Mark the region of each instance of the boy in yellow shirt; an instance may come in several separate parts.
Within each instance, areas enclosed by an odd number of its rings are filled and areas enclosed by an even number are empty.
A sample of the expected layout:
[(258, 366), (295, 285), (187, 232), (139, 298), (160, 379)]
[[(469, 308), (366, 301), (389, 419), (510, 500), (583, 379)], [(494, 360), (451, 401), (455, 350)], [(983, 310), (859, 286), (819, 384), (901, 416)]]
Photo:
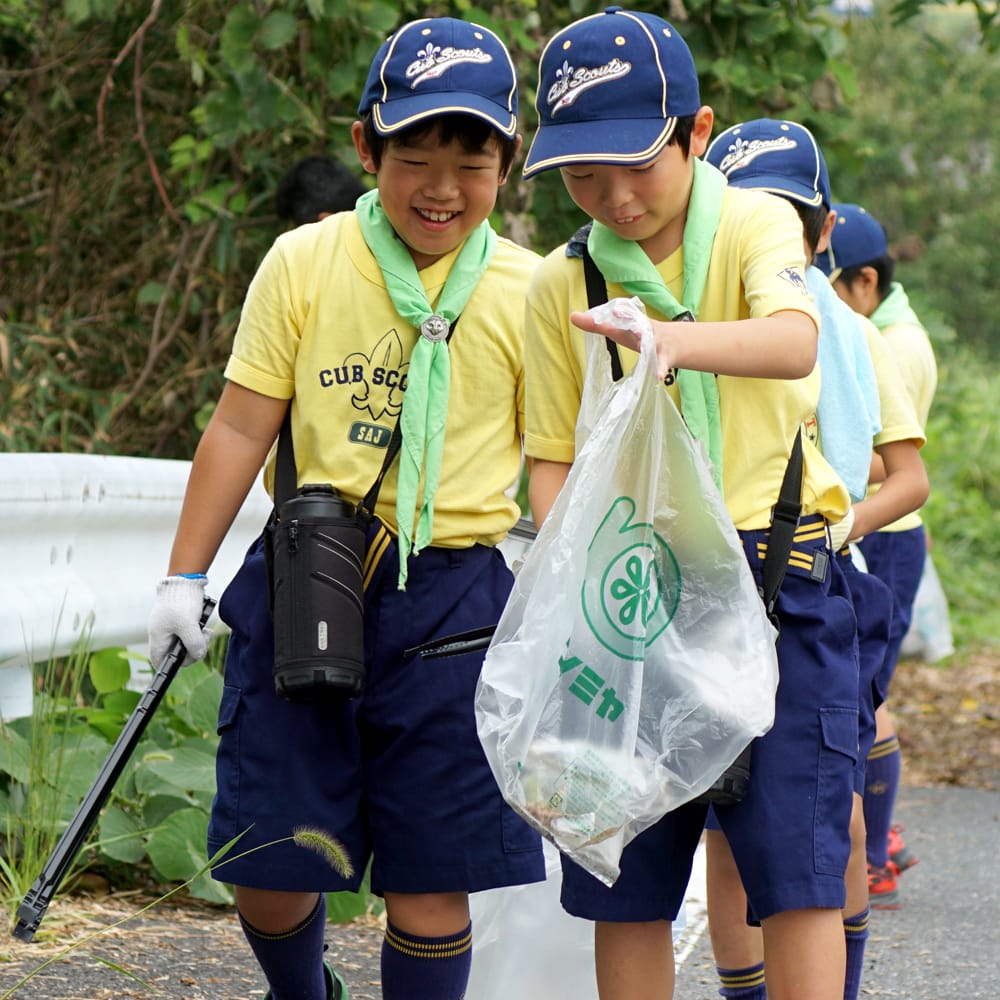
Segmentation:
[[(208, 832), (210, 856), (243, 835), (214, 875), (233, 884), (240, 923), (269, 984), (271, 1000), (340, 1000), (345, 986), (323, 962), (324, 892), (358, 889), (371, 856), (371, 888), (385, 899), (387, 926), (382, 951), (382, 996), (387, 1000), (461, 1000), (472, 960), (468, 892), (544, 879), (540, 838), (503, 802), (478, 739), (473, 705), (483, 650), (429, 661), (423, 654), (437, 639), (496, 624), (513, 581), (497, 545), (517, 520), (518, 506), (505, 493), (520, 468), (523, 419), (523, 298), (538, 256), (496, 235), (487, 221), (520, 146), (515, 68), (502, 41), (487, 28), (449, 17), (408, 22), (383, 43), (374, 60), (351, 134), (360, 163), (378, 182), (353, 209), (279, 236), (250, 284), (226, 373), (226, 388), (197, 449), (166, 577), (160, 581), (150, 624), (150, 654), (157, 663), (174, 635), (196, 659), (206, 646), (197, 621), (213, 556), (290, 413), (297, 485), (330, 484), (352, 505), (370, 493), (399, 420), (404, 449), (382, 482), (368, 535), (364, 598), (364, 688), (356, 698), (329, 692), (304, 705), (283, 699), (276, 690), (274, 637), (264, 539), (257, 540), (220, 602), (220, 616), (231, 627), (219, 721), (218, 788)], [(339, 839), (355, 869), (343, 876), (291, 838), (303, 826)], [(333, 628), (316, 640), (335, 649), (339, 638)]]
[[(838, 297), (819, 268), (809, 267), (806, 278), (821, 313), (819, 361), (823, 380), (816, 420), (808, 423), (813, 438), (848, 486), (854, 504), (846, 521), (834, 527), (836, 553), (848, 579), (857, 619), (861, 682), (859, 692), (859, 761), (855, 776), (851, 855), (844, 920), (847, 966), (844, 1000), (856, 1000), (859, 992), (869, 917), (862, 796), (865, 783), (865, 759), (875, 737), (874, 707), (882, 700), (877, 685), (889, 636), (888, 619), (893, 596), (880, 579), (855, 568), (846, 542), (873, 531), (920, 506), (928, 494), (927, 476), (918, 452), (925, 439), (899, 374), (877, 329)], [(790, 202), (801, 219), (805, 253), (811, 262), (827, 245), (836, 220), (825, 161), (812, 133), (797, 122), (763, 118), (734, 125), (719, 135), (706, 152), (705, 160), (721, 169), (732, 186), (767, 191)], [(721, 983), (720, 995), (733, 1000), (765, 1000), (764, 967), (759, 931), (746, 925), (746, 899), (729, 847), (710, 814), (706, 838), (710, 931)], [(886, 475), (879, 493), (866, 497), (873, 450)]]
[[(728, 189), (720, 172), (698, 160), (712, 136), (713, 112), (700, 102), (697, 75), (688, 48), (674, 27), (657, 16), (614, 8), (573, 23), (550, 39), (541, 57), (537, 104), (540, 123), (524, 166), (525, 177), (558, 168), (572, 200), (594, 221), (588, 231), (546, 256), (529, 288), (526, 336), (526, 452), (533, 460), (529, 495), (536, 522), (543, 522), (574, 461), (574, 433), (585, 369), (585, 337), (596, 332), (634, 350), (637, 338), (591, 318), (581, 256), (584, 247), (604, 276), (608, 298), (639, 294), (652, 318), (660, 376), (688, 423), (705, 442), (752, 571), (761, 579), (773, 509), (800, 427), (817, 410), (817, 313), (806, 288), (801, 226), (792, 207), (764, 193)], [(845, 486), (811, 441), (804, 439), (800, 521), (778, 601), (780, 679), (773, 729), (754, 743), (746, 798), (716, 810), (745, 880), (750, 907), (762, 923), (771, 1000), (843, 1000), (845, 954), (841, 915), (858, 736), (858, 666), (854, 645), (856, 624), (844, 577), (829, 548), (828, 524), (843, 520), (850, 503)], [(620, 877), (611, 888), (564, 858), (562, 901), (568, 912), (595, 922), (596, 972), (601, 1000), (661, 1000), (673, 992), (671, 926), (682, 900), (707, 807), (692, 803), (670, 813), (625, 847)], [(630, 371), (635, 357), (627, 350), (619, 360)], [(669, 322), (687, 313), (697, 322)]]
[[(817, 265), (828, 274), (838, 296), (876, 326), (899, 369), (921, 428), (925, 429), (937, 382), (937, 366), (930, 339), (911, 307), (901, 283), (894, 281), (895, 259), (890, 255), (883, 226), (859, 204), (835, 203), (837, 218), (827, 252), (818, 256)], [(891, 821), (900, 780), (901, 753), (888, 703), (883, 703), (876, 712), (876, 738), (869, 756), (864, 803), (869, 871), (869, 889), (873, 907), (893, 909), (898, 906), (897, 876), (918, 861), (902, 839), (902, 828)], [(912, 616), (916, 594), (926, 558), (927, 540), (923, 520), (915, 510), (867, 535), (859, 544), (870, 572), (884, 580), (894, 594), (890, 640), (880, 681), (882, 693), (886, 696)], [(869, 492), (876, 497), (882, 486), (877, 480)]]

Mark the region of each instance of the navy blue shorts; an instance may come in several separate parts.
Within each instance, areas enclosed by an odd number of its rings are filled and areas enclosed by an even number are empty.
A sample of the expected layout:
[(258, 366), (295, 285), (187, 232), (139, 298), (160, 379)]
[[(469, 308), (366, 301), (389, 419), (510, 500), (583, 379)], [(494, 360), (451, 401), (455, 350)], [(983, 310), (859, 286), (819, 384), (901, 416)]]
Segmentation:
[[(759, 921), (779, 913), (804, 908), (841, 908), (845, 901), (844, 877), (850, 850), (849, 828), (858, 751), (858, 709), (859, 669), (855, 614), (843, 572), (829, 551), (825, 522), (818, 518), (805, 518), (797, 531), (777, 606), (780, 629), (778, 652), (780, 675), (773, 728), (753, 743), (748, 794), (739, 804), (714, 807), (740, 872), (752, 916)], [(768, 532), (740, 532), (750, 565), (760, 582)]]
[(561, 855), (563, 877), (561, 895), (562, 906), (571, 915), (591, 920), (611, 922), (644, 922), (676, 919), (689, 881), (694, 855), (704, 824), (707, 806), (690, 803), (671, 812), (645, 830), (625, 847), (620, 862), (621, 875), (612, 887), (607, 886), (565, 856)]
[[(774, 727), (753, 743), (748, 794), (739, 804), (714, 808), (738, 865), (753, 916), (758, 920), (789, 910), (814, 907), (841, 908), (845, 901), (844, 875), (850, 850), (849, 826), (858, 749), (858, 666), (855, 616), (843, 572), (829, 554), (825, 521), (807, 517), (799, 528), (777, 605), (781, 631), (778, 647), (780, 675)], [(631, 841), (622, 854), (620, 880), (610, 889), (572, 864), (564, 863), (563, 905), (571, 914), (607, 921), (642, 921), (674, 918), (683, 894), (706, 809), (692, 804), (675, 811)], [(760, 584), (768, 532), (740, 532), (748, 560)]]
[[(403, 653), (437, 638), (496, 624), (513, 580), (499, 550), (480, 546), (458, 550), (427, 548), (410, 561), (407, 590), (397, 590), (397, 546), (376, 523), (370, 535), (370, 552), (387, 545), (366, 591), (365, 632), (366, 682), (359, 698), (332, 705), (291, 704), (275, 694), (273, 679), (273, 639), (263, 547), (259, 538), (220, 601), (220, 616), (231, 628), (219, 720), (218, 787), (208, 831), (209, 856), (239, 834), (244, 834), (229, 856), (282, 839), (213, 870), (218, 880), (258, 888), (292, 891), (356, 890), (371, 855), (373, 892), (428, 893), (478, 890), (545, 879), (540, 838), (503, 802), (479, 742), (474, 715), (474, 696), (484, 650), (435, 659)], [(340, 840), (355, 865), (354, 877), (342, 880), (320, 855), (286, 840), (300, 826), (317, 828)]]
[(883, 667), (889, 642), (893, 599), (889, 588), (874, 574), (861, 571), (853, 561), (846, 546), (837, 557), (848, 584), (857, 621), (859, 657), (859, 757), (855, 775), (854, 789), (859, 795), (864, 793), (867, 758), (875, 739), (875, 711), (884, 699), (876, 684)]
[(901, 647), (912, 620), (914, 604), (926, 557), (926, 534), (923, 525), (901, 532), (879, 531), (866, 536), (858, 543), (867, 564), (868, 570), (886, 584), (893, 594), (892, 617), (889, 641), (883, 667), (876, 681), (881, 698), (886, 699)]

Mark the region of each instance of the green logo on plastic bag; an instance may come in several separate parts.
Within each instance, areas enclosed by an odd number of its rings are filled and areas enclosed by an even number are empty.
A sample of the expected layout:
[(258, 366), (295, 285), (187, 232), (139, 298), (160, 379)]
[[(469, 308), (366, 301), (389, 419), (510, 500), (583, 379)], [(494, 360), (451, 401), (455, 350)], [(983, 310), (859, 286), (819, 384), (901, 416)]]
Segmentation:
[(668, 544), (648, 522), (633, 521), (637, 505), (631, 497), (616, 498), (595, 534), (588, 549), (587, 571), (581, 595), (584, 615), (595, 637), (607, 649), (623, 659), (642, 660), (646, 650), (669, 625), (675, 614), (680, 600), (682, 584), (679, 566)]

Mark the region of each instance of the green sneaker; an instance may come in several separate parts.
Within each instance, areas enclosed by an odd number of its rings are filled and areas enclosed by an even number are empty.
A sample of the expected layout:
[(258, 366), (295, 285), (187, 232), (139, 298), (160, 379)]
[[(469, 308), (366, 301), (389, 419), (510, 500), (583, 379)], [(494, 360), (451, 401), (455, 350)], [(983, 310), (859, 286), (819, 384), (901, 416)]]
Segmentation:
[[(349, 1000), (349, 995), (347, 987), (343, 980), (334, 971), (328, 963), (324, 961), (324, 968), (327, 974), (328, 1000)], [(264, 1000), (272, 1000), (272, 994), (270, 990), (265, 994)]]
[(328, 995), (331, 1000), (349, 1000), (349, 993), (346, 985), (339, 975), (335, 972), (327, 962), (324, 962), (324, 967), (327, 973), (328, 985)]

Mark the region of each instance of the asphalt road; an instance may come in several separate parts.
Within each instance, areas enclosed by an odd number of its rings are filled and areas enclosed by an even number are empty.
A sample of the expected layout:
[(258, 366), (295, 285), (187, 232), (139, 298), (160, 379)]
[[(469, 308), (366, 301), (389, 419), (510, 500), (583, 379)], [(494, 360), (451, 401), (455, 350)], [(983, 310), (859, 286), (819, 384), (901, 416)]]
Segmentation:
[[(897, 819), (906, 825), (906, 840), (921, 861), (901, 878), (899, 911), (873, 911), (861, 997), (912, 1000), (968, 1000), (1000, 997), (1000, 791), (903, 787), (897, 805)], [(17, 980), (50, 954), (16, 942), (0, 946), (0, 999), (26, 1000), (261, 1000), (265, 987), (231, 911), (193, 912), (155, 909), (118, 929), (93, 939), (72, 956), (53, 963), (26, 984), (10, 992)], [(541, 931), (515, 945), (505, 924), (498, 926), (499, 951), (521, 950), (507, 967), (493, 975), (475, 972), (467, 1000), (595, 1000), (590, 970), (593, 955), (583, 950), (569, 962), (546, 947), (547, 936), (563, 917), (556, 911), (520, 907), (538, 918)], [(717, 984), (703, 912), (703, 871), (695, 870), (686, 907), (686, 925), (675, 938), (678, 972), (675, 1000), (718, 1000)], [(344, 974), (352, 1000), (379, 1000), (381, 930), (373, 922), (328, 926), (329, 960)], [(123, 916), (121, 902), (113, 912), (93, 914), (89, 930)], [(532, 949), (540, 968), (556, 966), (554, 983), (529, 971)], [(478, 919), (476, 933), (484, 941), (487, 921)], [(576, 931), (579, 941), (590, 932), (584, 924)]]
[[(902, 788), (897, 802), (896, 819), (906, 825), (906, 841), (921, 861), (900, 878), (900, 910), (872, 912), (861, 997), (899, 998), (903, 1000), (965, 1000), (1000, 997), (1000, 792), (957, 788)], [(676, 1000), (718, 1000), (715, 972), (706, 930), (699, 938), (678, 970)]]

